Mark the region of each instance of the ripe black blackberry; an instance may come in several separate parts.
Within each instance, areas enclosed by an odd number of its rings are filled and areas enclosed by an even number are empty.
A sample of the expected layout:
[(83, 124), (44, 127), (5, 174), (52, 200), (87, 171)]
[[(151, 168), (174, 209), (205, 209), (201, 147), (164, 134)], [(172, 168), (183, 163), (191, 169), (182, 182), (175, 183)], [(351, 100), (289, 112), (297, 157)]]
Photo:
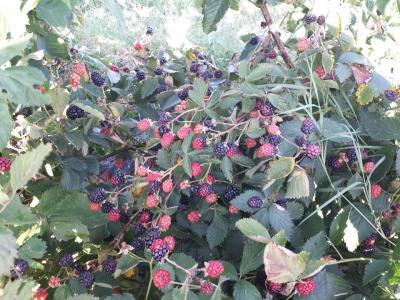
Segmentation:
[(197, 73), (199, 70), (200, 64), (195, 61), (193, 61), (190, 66), (190, 72), (195, 73)]
[(281, 136), (277, 135), (272, 135), (268, 136), (268, 142), (273, 145), (276, 146), (277, 146), (281, 143), (282, 139)]
[(159, 118), (158, 122), (159, 124), (163, 124), (168, 123), (171, 119), (171, 114), (168, 112), (160, 112), (159, 114)]
[(302, 149), (306, 149), (311, 143), (311, 142), (307, 140), (304, 136), (298, 136), (295, 138), (295, 142), (298, 147)]
[(206, 119), (205, 121), (204, 119), (203, 126), (204, 126), (210, 129), (215, 129), (216, 125), (216, 121), (212, 119)]
[(223, 195), (225, 200), (229, 201), (233, 199), (239, 195), (240, 194), (240, 190), (237, 186), (233, 185), (229, 185), (224, 191)]
[(162, 75), (163, 73), (163, 69), (159, 67), (156, 67), (154, 70), (154, 74), (157, 75)]
[(366, 255), (371, 255), (374, 250), (377, 237), (378, 236), (374, 233), (372, 233), (367, 239), (363, 240), (362, 245), (362, 247), (361, 252)]
[(151, 181), (148, 186), (149, 192), (151, 194), (155, 194), (160, 189), (161, 185), (160, 181), (156, 180), (152, 181)]
[(65, 267), (70, 267), (74, 264), (74, 260), (72, 254), (66, 253), (68, 254), (64, 254), (61, 258), (59, 262), (60, 266)]
[(301, 128), (300, 128), (303, 133), (305, 134), (309, 134), (313, 133), (315, 129), (314, 127), (314, 123), (312, 119), (308, 117), (302, 121)]
[(86, 270), (84, 265), (78, 262), (76, 262), (71, 266), (74, 270), (75, 274), (79, 275), (80, 274)]
[(321, 15), (319, 16), (318, 16), (317, 20), (317, 24), (321, 25), (321, 26), (325, 24), (325, 16)]
[(158, 132), (161, 138), (165, 133), (166, 133), (170, 131), (170, 129), (165, 125), (160, 125), (158, 128)]
[(356, 149), (352, 148), (346, 150), (346, 156), (348, 159), (350, 163), (357, 161), (357, 153)]
[(102, 270), (103, 272), (111, 274), (115, 272), (116, 266), (117, 264), (114, 258), (110, 256), (106, 256), (108, 257), (103, 261), (102, 266)]
[(132, 241), (131, 245), (133, 249), (132, 250), (133, 252), (137, 252), (143, 249), (144, 245), (144, 241), (143, 240), (138, 238), (134, 238)]
[(256, 45), (258, 44), (260, 40), (258, 36), (254, 36), (250, 39), (249, 43), (252, 45)]
[(203, 74), (202, 72), (200, 76), (205, 80), (214, 78), (213, 77), (213, 73), (209, 71), (204, 71)]
[(153, 251), (152, 250), (152, 255), (155, 260), (159, 262), (161, 261), (163, 257), (164, 257), (168, 254), (169, 250), (168, 244), (164, 242), (162, 246), (158, 248)]
[(139, 81), (144, 80), (146, 76), (144, 72), (142, 71), (137, 71), (136, 74), (136, 76)]
[(27, 269), (29, 267), (28, 262), (22, 259), (18, 259), (15, 261), (14, 268), (16, 273), (17, 271), (20, 275), (24, 273)]
[(113, 204), (107, 201), (103, 203), (101, 209), (102, 212), (107, 214), (108, 213), (114, 208)]
[(66, 111), (66, 115), (69, 119), (74, 120), (76, 119), (85, 117), (86, 115), (85, 111), (80, 108), (77, 106), (73, 104), (71, 104)]
[(221, 78), (223, 74), (221, 70), (218, 70), (214, 71), (214, 76), (216, 79), (220, 79)]
[(167, 63), (167, 59), (165, 57), (161, 56), (159, 59), (159, 64), (162, 65), (166, 64)]
[(399, 96), (396, 91), (389, 89), (384, 91), (384, 95), (388, 100), (392, 102), (397, 100), (399, 97)]
[(273, 115), (274, 111), (274, 108), (270, 103), (266, 102), (268, 103), (261, 104), (260, 108), (259, 110), (261, 115), (264, 116), (269, 116)]
[(310, 24), (316, 21), (317, 19), (317, 17), (313, 14), (308, 14), (307, 16), (306, 14), (305, 20), (306, 24)]
[(281, 199), (280, 199), (276, 201), (276, 205), (277, 204), (286, 209), (287, 207), (287, 199), (283, 199), (285, 198)]
[(180, 90), (177, 95), (181, 100), (185, 100), (187, 97), (188, 99), (189, 91), (188, 89), (182, 89), (184, 90)]
[(159, 84), (159, 85), (156, 89), (155, 93), (158, 94), (164, 92), (168, 90), (168, 87), (164, 84)]
[(200, 185), (198, 184), (192, 184), (190, 187), (190, 196), (193, 197), (197, 197), (199, 194)]
[(148, 35), (152, 35), (154, 32), (153, 28), (149, 26), (148, 26), (146, 30), (146, 34)]
[(99, 203), (106, 199), (106, 195), (105, 190), (102, 188), (97, 188), (89, 193), (88, 197), (91, 202), (95, 203)]
[(94, 282), (95, 277), (94, 276), (91, 272), (87, 271), (83, 271), (79, 276), (79, 282), (86, 288), (87, 288), (91, 287)]
[(225, 156), (228, 149), (226, 145), (224, 143), (220, 142), (216, 144), (215, 143), (213, 151), (214, 153), (217, 157), (221, 157)]
[(254, 197), (249, 198), (247, 202), (247, 205), (251, 208), (261, 208), (264, 203), (264, 202), (261, 198), (257, 196), (252, 196)]
[(137, 223), (132, 226), (132, 231), (135, 236), (139, 236), (143, 234), (145, 231), (145, 227), (141, 224), (140, 224)]
[(147, 248), (151, 246), (151, 245), (154, 241), (155, 240), (159, 238), (161, 234), (161, 231), (157, 228), (153, 228), (149, 230), (145, 238), (145, 245)]
[(94, 84), (99, 87), (101, 87), (105, 82), (105, 77), (100, 73), (96, 71), (93, 71), (91, 74), (91, 79)]
[(116, 186), (121, 184), (125, 182), (125, 174), (121, 171), (120, 170), (116, 170), (111, 177), (111, 179), (110, 180), (112, 185)]

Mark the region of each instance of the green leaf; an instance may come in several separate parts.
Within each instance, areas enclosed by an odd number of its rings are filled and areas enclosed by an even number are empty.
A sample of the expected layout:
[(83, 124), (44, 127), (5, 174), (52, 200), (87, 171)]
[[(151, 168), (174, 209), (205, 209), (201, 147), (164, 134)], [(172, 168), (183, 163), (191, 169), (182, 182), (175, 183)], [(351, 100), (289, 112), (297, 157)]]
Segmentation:
[(261, 294), (260, 293), (256, 287), (247, 281), (243, 280), (239, 280), (235, 285), (234, 289), (233, 296), (235, 300), (261, 300), (262, 298)]
[(138, 258), (128, 254), (126, 255), (122, 255), (117, 261), (116, 272), (115, 270), (114, 277), (116, 278), (122, 274), (135, 267), (139, 262)]
[(258, 138), (265, 134), (265, 129), (260, 128), (259, 124), (259, 120), (257, 119), (252, 118), (250, 120), (248, 129), (246, 131), (247, 136), (248, 136), (251, 138)]
[(10, 182), (14, 192), (26, 185), (33, 175), (38, 172), (45, 158), (51, 153), (52, 147), (50, 143), (45, 145), (41, 144), (37, 147), (24, 154), (18, 156), (14, 161), (10, 170), (11, 178)]
[(9, 269), (10, 270), (14, 262), (14, 260), (17, 256), (17, 245), (16, 240), (11, 231), (5, 227), (0, 226), (0, 274), (1, 276), (10, 274), (9, 273)]
[(65, 40), (61, 38), (61, 37), (54, 33), (48, 32), (43, 37), (39, 36), (37, 39), (38, 48), (43, 51), (48, 55), (54, 57), (62, 58), (68, 60), (69, 60), (69, 56), (68, 45)]
[(327, 139), (328, 139), (334, 142), (343, 143), (350, 142), (353, 140), (352, 139), (347, 130), (345, 126), (341, 123), (333, 119), (328, 118), (324, 118), (321, 130), (322, 135)]
[(288, 202), (287, 205), (287, 210), (289, 213), (291, 219), (293, 220), (297, 220), (301, 219), (304, 213), (304, 208), (302, 204), (298, 202)]
[(33, 259), (37, 259), (42, 258), (46, 251), (47, 247), (46, 242), (38, 238), (34, 237), (35, 238), (31, 238), (25, 242), (19, 250), (19, 256), (24, 259), (26, 260)]
[(228, 179), (231, 183), (233, 178), (232, 171), (233, 173), (233, 168), (232, 161), (228, 158), (230, 157), (224, 156), (221, 162), (220, 167), (220, 168), (224, 175), (226, 179)]
[(223, 17), (227, 11), (230, 5), (230, 0), (204, 0), (202, 7), (203, 19), (202, 23), (203, 25), (203, 30), (207, 33), (209, 33), (216, 30), (216, 25)]
[(265, 63), (261, 64), (259, 64), (252, 70), (250, 72), (246, 77), (246, 81), (251, 82), (253, 82), (264, 78), (268, 75), (266, 74), (271, 74), (273, 66), (273, 65)]
[(254, 190), (247, 190), (247, 191), (239, 195), (233, 199), (232, 199), (230, 203), (235, 207), (240, 210), (247, 212), (255, 212), (259, 210), (260, 209), (250, 208), (247, 203), (248, 199), (252, 197), (258, 197), (262, 199), (264, 199), (263, 195), (259, 192)]
[(346, 65), (341, 63), (337, 63), (336, 66), (335, 70), (335, 74), (338, 78), (340, 83), (342, 83), (349, 78), (352, 74), (351, 68), (350, 67)]
[(57, 88), (52, 89), (48, 92), (50, 99), (51, 105), (54, 111), (58, 116), (62, 116), (63, 113), (65, 109), (69, 102), (69, 96), (66, 90), (62, 88), (59, 86), (55, 87)]
[(351, 52), (344, 52), (343, 55), (342, 53), (338, 59), (338, 62), (348, 64), (357, 64), (369, 66), (372, 64), (368, 61), (368, 59), (361, 55), (357, 53)]
[(13, 102), (24, 107), (29, 106), (39, 106), (43, 105), (48, 104), (49, 100), (47, 95), (41, 93), (36, 89), (34, 87), (35, 84), (41, 84), (45, 82), (45, 78), (42, 72), (38, 69), (33, 67), (27, 66), (14, 66), (1, 71), (0, 72), (0, 87), (7, 91), (6, 97)]
[(375, 112), (370, 112), (366, 109), (360, 110), (360, 115), (361, 123), (363, 127), (371, 138), (378, 141), (383, 140), (392, 140), (400, 138), (400, 116), (388, 117), (383, 117), (379, 114)]
[[(197, 263), (192, 257), (187, 255), (183, 253), (173, 253), (173, 254), (169, 256), (169, 259), (173, 261), (179, 265), (180, 266), (186, 269), (190, 269), (196, 266), (198, 264)], [(175, 271), (176, 275), (181, 282), (185, 281), (187, 275), (184, 271), (179, 268), (175, 268)]]
[(71, 289), (68, 285), (64, 284), (63, 284), (55, 290), (54, 295), (54, 300), (64, 300), (71, 296), (72, 296), (73, 293)]
[(233, 10), (239, 10), (239, 8), (240, 0), (230, 0), (230, 8)]
[(244, 247), (240, 265), (240, 274), (243, 275), (247, 273), (256, 269), (263, 264), (263, 254), (265, 246), (264, 244), (258, 243), (250, 240), (248, 241), (247, 241)]
[(223, 217), (216, 213), (215, 214), (213, 220), (210, 226), (207, 228), (207, 232), (206, 236), (208, 244), (211, 249), (219, 245), (224, 241), (226, 237), (228, 232), (228, 228), (229, 224), (227, 220)]
[(318, 259), (325, 255), (327, 243), (327, 241), (325, 233), (321, 231), (321, 232), (315, 235), (309, 239), (307, 241), (303, 246), (303, 250), (309, 252), (310, 254), (310, 259)]
[(16, 300), (14, 299), (23, 300), (31, 300), (32, 298), (32, 292), (34, 289), (35, 285), (38, 285), (33, 281), (27, 281), (23, 279), (16, 279), (18, 280), (10, 281), (8, 282), (4, 289), (4, 291), (1, 299), (4, 300)]
[(141, 94), (143, 99), (151, 95), (157, 89), (158, 85), (158, 80), (155, 78), (151, 78), (144, 81), (143, 82)]
[(365, 266), (365, 268), (363, 278), (363, 284), (366, 285), (372, 281), (384, 275), (388, 269), (390, 263), (386, 260), (380, 259), (374, 259)]
[(105, 120), (105, 118), (104, 114), (100, 111), (99, 107), (88, 100), (79, 100), (81, 101), (76, 101), (72, 103), (77, 106), (79, 106), (78, 107), (94, 116), (103, 121)]
[(189, 98), (195, 102), (195, 103), (201, 107), (205, 107), (204, 97), (206, 96), (208, 86), (206, 82), (201, 79), (197, 78), (194, 81), (193, 90), (190, 90), (189, 93)]
[(283, 229), (285, 232), (286, 237), (290, 240), (291, 238), (292, 232), (293, 234), (294, 225), (287, 210), (282, 207), (281, 206), (274, 203), (269, 207), (268, 211), (268, 215), (269, 221), (273, 229), (277, 232)]
[(13, 123), (9, 109), (7, 104), (4, 98), (0, 96), (0, 150), (1, 150), (7, 146), (8, 141), (11, 136), (11, 132), (13, 128)]
[(0, 45), (0, 65), (2, 65), (9, 61), (9, 60), (17, 55), (21, 55), (22, 57), (23, 51), (29, 42), (29, 41), (32, 37), (32, 34), (27, 34), (27, 35), (14, 39), (2, 41)]
[(322, 65), (326, 73), (330, 73), (332, 69), (334, 63), (334, 59), (333, 56), (326, 52), (323, 52), (322, 55)]
[(236, 155), (232, 157), (231, 156), (231, 160), (236, 164), (241, 165), (241, 166), (250, 168), (254, 166), (255, 165), (253, 159), (252, 161), (249, 157), (242, 155)]
[(89, 294), (79, 294), (81, 295), (73, 296), (70, 297), (66, 300), (99, 300), (99, 298)]
[(373, 100), (374, 97), (371, 89), (368, 85), (364, 84), (359, 86), (356, 92), (356, 99), (357, 103), (363, 106), (364, 105), (370, 104)]
[(287, 176), (293, 171), (295, 165), (295, 161), (293, 157), (282, 157), (278, 159), (270, 162), (270, 167), (267, 172), (267, 178), (268, 180), (272, 180), (286, 177)]
[(108, 296), (104, 299), (107, 300), (136, 300), (136, 299), (132, 294), (124, 293), (122, 294), (114, 294), (110, 296)]
[(218, 90), (212, 93), (207, 103), (207, 108), (211, 108), (213, 106), (217, 104), (221, 101), (221, 98), (222, 92)]
[(347, 209), (342, 210), (338, 213), (337, 213), (330, 226), (329, 236), (331, 241), (336, 245), (339, 244), (342, 239), (344, 235), (344, 231), (346, 227), (346, 223), (348, 218), (349, 212), (349, 207), (345, 208)]
[(68, 217), (59, 216), (55, 217), (49, 218), (48, 226), (53, 233), (57, 240), (67, 241), (73, 239), (79, 238), (80, 240), (87, 241), (89, 240), (89, 232), (86, 226), (82, 224), (80, 220), (76, 219), (73, 217)]
[(1, 212), (0, 224), (16, 226), (33, 224), (38, 221), (35, 215), (31, 211), (29, 207), (22, 204), (17, 194), (11, 200), (2, 213)]
[(307, 175), (305, 171), (301, 169), (302, 170), (295, 170), (290, 178), (289, 177), (285, 198), (292, 199), (298, 199), (306, 197), (308, 197), (310, 193), (309, 188), (309, 180)]
[(237, 271), (234, 265), (229, 262), (225, 261), (221, 261), (224, 266), (224, 271), (222, 274), (222, 276), (224, 276), (230, 279), (231, 280), (236, 281), (238, 280)]
[(255, 219), (245, 218), (244, 218), (238, 221), (237, 221), (235, 225), (244, 235), (250, 239), (258, 242), (267, 243), (271, 240), (271, 238), (266, 228), (257, 221)]
[(46, 22), (51, 26), (58, 27), (66, 27), (69, 23), (69, 19), (72, 18), (72, 14), (75, 1), (71, 0), (41, 0), (37, 8), (37, 16)]

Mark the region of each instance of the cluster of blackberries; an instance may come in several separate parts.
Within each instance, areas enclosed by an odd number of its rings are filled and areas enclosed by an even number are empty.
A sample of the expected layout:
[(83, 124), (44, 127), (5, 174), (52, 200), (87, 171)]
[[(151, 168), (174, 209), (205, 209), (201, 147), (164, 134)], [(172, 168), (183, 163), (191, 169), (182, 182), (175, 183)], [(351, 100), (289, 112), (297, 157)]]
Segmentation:
[(209, 64), (207, 56), (202, 53), (198, 51), (194, 51), (193, 54), (194, 54), (196, 58), (191, 62), (190, 68), (190, 72), (196, 74), (196, 76), (203, 78), (205, 80), (218, 79), (222, 78), (223, 74), (221, 70), (217, 69), (216, 70), (212, 68), (210, 62)]
[(321, 25), (321, 26), (325, 24), (325, 16), (321, 15), (317, 17), (316, 15), (310, 13), (306, 15), (305, 20), (306, 24), (310, 24), (316, 22), (317, 22), (317, 24)]

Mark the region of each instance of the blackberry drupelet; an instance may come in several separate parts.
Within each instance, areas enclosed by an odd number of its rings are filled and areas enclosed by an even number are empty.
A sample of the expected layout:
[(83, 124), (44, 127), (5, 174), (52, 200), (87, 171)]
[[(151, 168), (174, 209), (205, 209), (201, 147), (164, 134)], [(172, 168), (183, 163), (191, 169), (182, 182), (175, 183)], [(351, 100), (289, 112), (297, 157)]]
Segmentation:
[(150, 229), (145, 238), (145, 245), (147, 248), (151, 246), (151, 245), (154, 241), (155, 240), (159, 238), (161, 234), (161, 231), (157, 228), (153, 228), (151, 229)]
[(105, 82), (105, 77), (100, 73), (96, 71), (93, 71), (91, 74), (91, 79), (94, 84), (99, 87), (101, 87)]
[(94, 276), (91, 272), (87, 271), (83, 271), (79, 276), (79, 281), (85, 288), (89, 288), (94, 282), (95, 277)]
[(106, 195), (105, 190), (102, 188), (98, 188), (90, 192), (88, 196), (90, 201), (94, 203), (99, 203), (106, 199)]
[(82, 118), (86, 116), (86, 112), (77, 106), (72, 104), (73, 105), (70, 105), (66, 111), (66, 115), (69, 119), (74, 120), (80, 118)]
[(249, 198), (247, 202), (247, 205), (251, 208), (258, 208), (262, 207), (263, 203), (264, 204), (263, 200), (259, 197), (258, 196), (254, 196), (250, 198)]
[(229, 201), (233, 199), (239, 195), (240, 194), (240, 190), (237, 186), (233, 185), (229, 185), (224, 191), (223, 195), (225, 200)]
[(114, 206), (113, 205), (113, 204), (107, 201), (103, 203), (101, 209), (102, 212), (107, 214), (108, 213), (112, 210)]

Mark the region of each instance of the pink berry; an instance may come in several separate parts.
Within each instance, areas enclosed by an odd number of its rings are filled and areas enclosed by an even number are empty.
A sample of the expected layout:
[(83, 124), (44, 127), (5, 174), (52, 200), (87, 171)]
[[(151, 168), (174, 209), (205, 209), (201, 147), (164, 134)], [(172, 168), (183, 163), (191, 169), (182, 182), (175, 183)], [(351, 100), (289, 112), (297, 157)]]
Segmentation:
[(201, 164), (198, 162), (192, 162), (191, 165), (192, 176), (195, 177), (196, 177), (201, 174), (203, 170)]
[(119, 220), (121, 216), (121, 214), (118, 209), (113, 208), (108, 214), (108, 218), (111, 222), (115, 222), (119, 221)]
[(205, 148), (206, 147), (206, 143), (205, 138), (201, 137), (196, 137), (198, 138), (193, 139), (192, 144), (192, 148), (195, 150), (201, 150)]
[(172, 191), (174, 186), (172, 179), (168, 178), (170, 179), (166, 179), (162, 184), (162, 188), (163, 192), (168, 193)]
[(77, 74), (73, 73), (69, 78), (69, 84), (74, 88), (75, 88), (79, 87), (80, 83), (80, 76)]
[(206, 295), (211, 295), (214, 289), (214, 287), (212, 283), (208, 281), (203, 281), (201, 284), (201, 293), (205, 294)]
[(299, 39), (296, 44), (296, 48), (298, 52), (302, 52), (309, 48), (310, 46), (308, 39), (305, 37), (303, 37)]
[(199, 124), (197, 124), (194, 129), (194, 133), (198, 134), (202, 134), (203, 132), (203, 127), (204, 129), (203, 125)]
[(180, 128), (179, 128), (177, 132), (176, 133), (177, 137), (181, 140), (185, 139), (191, 132), (191, 127), (189, 126), (184, 126)]
[(120, 170), (124, 168), (125, 161), (122, 159), (117, 159), (114, 163), (115, 167)]
[(174, 140), (174, 134), (170, 132), (167, 132), (166, 134), (165, 132), (161, 139), (161, 144), (163, 148), (168, 148), (173, 144)]
[(146, 203), (145, 204), (147, 208), (152, 208), (157, 207), (159, 203), (159, 199), (157, 195), (151, 194), (150, 196), (149, 194), (146, 200)]
[(136, 51), (139, 51), (143, 49), (143, 48), (140, 42), (139, 41), (135, 41), (134, 45), (133, 46)]
[(207, 262), (205, 262), (206, 274), (206, 276), (208, 276), (211, 278), (217, 278), (224, 272), (224, 268), (223, 264), (219, 261), (215, 260), (211, 260)]
[(247, 138), (245, 141), (246, 147), (249, 149), (254, 148), (257, 144), (257, 143), (254, 139), (250, 138)]
[(46, 300), (48, 296), (48, 294), (47, 290), (43, 288), (39, 288), (34, 295), (33, 294), (32, 300)]
[(269, 143), (268, 143), (261, 145), (256, 151), (256, 157), (261, 158), (265, 157), (269, 157), (274, 156), (276, 152), (275, 147), (275, 146)]
[(209, 204), (213, 204), (217, 202), (217, 195), (214, 193), (210, 193), (212, 194), (207, 195), (205, 199), (205, 201)]
[(91, 211), (96, 212), (100, 210), (102, 205), (100, 204), (102, 203), (98, 203), (90, 202), (90, 206), (89, 207)]
[(325, 71), (323, 67), (321, 66), (317, 66), (314, 70), (314, 71), (320, 78), (324, 76), (325, 75)]
[(160, 230), (164, 231), (168, 230), (171, 225), (171, 217), (168, 215), (165, 215), (161, 216), (158, 222), (158, 223)]
[(145, 119), (143, 119), (138, 122), (137, 125), (138, 130), (142, 132), (146, 132), (150, 130), (151, 126), (151, 120), (147, 118)]
[(56, 288), (60, 286), (60, 280), (59, 278), (55, 276), (51, 276), (48, 281), (48, 284), (50, 288)]
[(158, 269), (153, 273), (153, 277), (152, 281), (155, 287), (159, 288), (157, 289), (162, 289), (166, 287), (170, 283), (171, 279), (171, 275), (168, 270), (162, 269)]
[(137, 170), (136, 174), (141, 177), (145, 177), (146, 176), (148, 171), (146, 167), (142, 166), (139, 166)]
[(81, 64), (75, 64), (73, 67), (73, 72), (79, 75), (80, 76), (85, 76), (87, 74), (85, 66)]
[(194, 211), (189, 212), (187, 216), (188, 221), (193, 224), (196, 223), (198, 223), (200, 221), (201, 215), (198, 211), (192, 210)]
[(160, 173), (156, 172), (151, 172), (147, 174), (146, 180), (147, 182), (156, 181), (161, 181), (162, 177)]
[(363, 167), (364, 168), (364, 172), (367, 173), (371, 173), (373, 170), (375, 166), (374, 162), (370, 161), (371, 162), (366, 162)]
[(378, 184), (373, 184), (371, 187), (371, 197), (374, 198), (378, 198), (380, 195), (382, 191), (382, 187)]
[(232, 214), (237, 214), (239, 211), (235, 206), (231, 205), (229, 207), (229, 212)]
[(267, 129), (268, 134), (273, 135), (279, 135), (280, 133), (279, 127), (275, 124), (272, 124), (268, 126)]
[(190, 184), (188, 180), (185, 180), (181, 182), (180, 185), (180, 189), (183, 190), (184, 190), (190, 187)]
[(275, 293), (279, 292), (282, 288), (282, 283), (277, 283), (267, 280), (266, 284), (267, 288), (271, 293)]
[(5, 173), (10, 171), (12, 162), (8, 158), (4, 157), (0, 157), (0, 172), (1, 172)]
[(307, 278), (307, 279), (300, 281), (298, 283), (297, 282), (295, 286), (297, 293), (301, 296), (306, 296), (313, 292), (316, 286), (315, 283), (312, 278)]
[(164, 240), (167, 244), (170, 252), (174, 250), (176, 242), (175, 243), (175, 238), (172, 236), (168, 236), (164, 237)]

